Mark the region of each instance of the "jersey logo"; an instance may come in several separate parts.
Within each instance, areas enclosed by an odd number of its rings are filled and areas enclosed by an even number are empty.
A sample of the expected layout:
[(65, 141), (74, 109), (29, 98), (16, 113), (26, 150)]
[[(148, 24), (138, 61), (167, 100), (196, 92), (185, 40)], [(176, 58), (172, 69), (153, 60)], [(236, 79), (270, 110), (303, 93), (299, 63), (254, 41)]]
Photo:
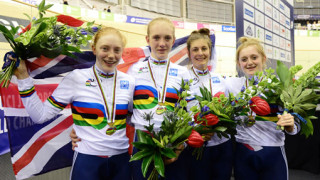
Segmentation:
[(140, 67), (138, 73), (144, 73), (148, 72), (148, 67)]
[(178, 74), (178, 69), (171, 68), (169, 71), (169, 75), (172, 76), (177, 76)]
[(89, 78), (86, 82), (85, 85), (91, 87), (89, 86), (94, 87), (98, 86), (94, 83), (94, 79)]
[(129, 89), (129, 81), (125, 80), (120, 80), (120, 89)]
[(220, 81), (219, 77), (212, 77), (212, 83), (220, 83)]
[(197, 85), (195, 84), (199, 83), (199, 80), (196, 76), (195, 78), (194, 76), (192, 85)]

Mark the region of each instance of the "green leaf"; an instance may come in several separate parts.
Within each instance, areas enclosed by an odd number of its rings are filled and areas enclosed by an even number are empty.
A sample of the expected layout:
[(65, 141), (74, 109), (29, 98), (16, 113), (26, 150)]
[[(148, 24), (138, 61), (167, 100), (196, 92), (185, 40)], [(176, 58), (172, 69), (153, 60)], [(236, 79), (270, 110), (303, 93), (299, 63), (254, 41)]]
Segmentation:
[(282, 93), (286, 101), (284, 102), (292, 102), (291, 97), (291, 96), (287, 91), (283, 90)]
[(20, 28), (19, 26), (15, 27), (11, 26), (11, 30), (10, 31), (12, 35), (18, 34), (17, 33)]
[(299, 97), (296, 99), (296, 103), (300, 103), (304, 102), (309, 99), (311, 98), (307, 96), (310, 96), (313, 91), (312, 89), (306, 89), (304, 90), (303, 90)]
[(310, 135), (313, 135), (313, 125), (311, 121), (307, 116), (305, 119), (307, 122), (307, 124), (301, 123), (300, 122), (301, 128), (301, 129), (300, 133), (305, 135), (307, 139)]
[(276, 71), (285, 90), (286, 89), (287, 89), (290, 84), (292, 81), (292, 76), (287, 66), (282, 63), (281, 61), (277, 61), (277, 66)]
[(154, 157), (153, 153), (152, 155), (148, 156), (143, 159), (141, 169), (144, 177), (145, 177), (149, 167)]
[(87, 22), (87, 26), (93, 26), (95, 21), (91, 21), (93, 22)]
[(230, 138), (227, 133), (221, 132), (221, 135), (226, 138)]
[(141, 150), (143, 151), (139, 151), (131, 157), (130, 162), (132, 161), (139, 160), (143, 158), (153, 154), (154, 152), (155, 151), (145, 150)]
[(152, 138), (152, 139), (157, 146), (161, 148), (164, 148), (164, 145), (160, 143), (161, 142), (156, 139), (157, 138)]
[(148, 149), (152, 149), (155, 148), (154, 144), (149, 144), (142, 142), (134, 142), (132, 143), (134, 147), (138, 148), (140, 150)]
[(155, 144), (154, 143), (150, 135), (145, 132), (144, 132), (140, 130), (136, 130), (137, 135), (138, 139), (138, 141), (144, 143), (153, 145), (151, 144)]
[(307, 118), (312, 119), (318, 119), (318, 117), (314, 116), (310, 116)]
[(191, 111), (194, 113), (198, 112), (199, 110), (198, 111), (198, 106), (193, 106), (190, 108), (190, 112)]
[(82, 51), (78, 48), (73, 46), (69, 46), (69, 44), (66, 49), (67, 50), (69, 51), (81, 53)]
[(305, 110), (311, 110), (316, 108), (317, 106), (317, 105), (309, 103), (304, 104), (300, 105), (301, 108)]
[(221, 126), (219, 126), (214, 129), (216, 131), (223, 132), (227, 130), (227, 127)]
[[(299, 97), (302, 92), (302, 87), (300, 84), (295, 90), (293, 96), (292, 95), (293, 101), (292, 99), (293, 103), (295, 103), (297, 98)], [(292, 88), (293, 90), (293, 86), (289, 86)]]
[(175, 133), (170, 139), (170, 143), (172, 143), (172, 144), (181, 136), (186, 132), (190, 131), (191, 134), (192, 127), (190, 126), (188, 126), (188, 127), (177, 130), (179, 131)]
[(165, 176), (164, 173), (165, 169), (164, 168), (164, 163), (162, 158), (160, 152), (156, 152), (158, 153), (155, 153), (154, 158), (154, 164), (155, 168), (159, 174), (163, 177)]
[(294, 110), (292, 111), (301, 115), (305, 114), (305, 112), (302, 108), (301, 110), (300, 104), (299, 106), (298, 104), (294, 106), (292, 110)]
[(10, 30), (8, 30), (5, 26), (0, 24), (0, 30), (6, 38), (7, 38), (12, 41), (14, 41), (14, 36), (15, 35), (11, 34)]
[(31, 23), (32, 19), (28, 14), (24, 13), (23, 13), (29, 20)]
[(53, 6), (55, 4), (51, 4), (44, 6), (43, 10), (45, 11)]
[(164, 148), (160, 150), (161, 154), (169, 158), (175, 158), (176, 157), (176, 153), (170, 148)]
[(38, 5), (38, 9), (40, 12), (44, 10), (45, 2), (45, 0), (42, 0), (40, 4)]

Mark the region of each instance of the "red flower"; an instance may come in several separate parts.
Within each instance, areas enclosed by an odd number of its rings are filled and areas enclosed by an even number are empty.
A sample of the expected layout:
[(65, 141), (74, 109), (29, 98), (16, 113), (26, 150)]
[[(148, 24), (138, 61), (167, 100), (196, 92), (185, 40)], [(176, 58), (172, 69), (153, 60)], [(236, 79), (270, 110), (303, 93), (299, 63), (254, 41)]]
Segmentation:
[(84, 22), (78, 19), (74, 18), (70, 16), (64, 15), (58, 15), (57, 17), (57, 21), (69, 26), (73, 27), (77, 27), (81, 26)]
[(195, 148), (199, 148), (202, 147), (202, 146), (204, 142), (203, 138), (201, 136), (197, 131), (193, 130), (192, 131), (189, 137), (188, 138), (187, 144), (191, 147)]
[(226, 96), (225, 95), (225, 93), (220, 91), (221, 92), (217, 92), (213, 97), (217, 97), (218, 98), (222, 95)]
[(206, 120), (198, 120), (197, 117), (198, 117), (200, 113), (198, 111), (198, 113), (194, 115), (194, 119), (195, 123), (204, 125), (208, 126), (212, 126), (217, 124), (219, 121), (218, 117), (215, 115), (210, 113), (206, 115), (203, 118)]
[(199, 112), (195, 114), (194, 117), (195, 122), (198, 123), (197, 121), (199, 120), (197, 119), (200, 113), (201, 112)]
[(31, 22), (29, 25), (24, 28), (22, 28), (22, 30), (20, 34), (18, 35), (25, 33), (25, 32), (30, 30), (31, 28)]
[(216, 125), (219, 121), (218, 117), (215, 115), (210, 113), (210, 114), (205, 115), (204, 117), (207, 121), (206, 124), (207, 126), (211, 126)]
[(251, 110), (255, 112), (258, 115), (262, 115), (262, 116), (270, 114), (271, 112), (269, 104), (264, 100), (257, 96), (251, 98), (252, 103), (250, 105)]

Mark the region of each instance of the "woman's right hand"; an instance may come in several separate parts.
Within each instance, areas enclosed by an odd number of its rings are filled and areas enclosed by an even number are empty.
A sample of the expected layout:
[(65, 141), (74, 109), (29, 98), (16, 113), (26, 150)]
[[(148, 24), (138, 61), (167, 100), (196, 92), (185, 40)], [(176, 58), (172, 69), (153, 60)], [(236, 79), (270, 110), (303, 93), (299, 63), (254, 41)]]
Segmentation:
[(75, 131), (73, 128), (71, 132), (70, 131), (70, 136), (72, 143), (72, 150), (75, 150), (75, 147), (78, 147), (77, 142), (81, 141), (80, 137), (79, 139), (78, 136), (77, 136)]
[[(19, 66), (14, 70), (14, 74), (17, 78), (18, 79), (25, 79), (29, 77), (28, 69), (27, 69), (25, 60), (20, 60)], [(17, 61), (17, 59), (16, 58), (12, 58), (10, 55), (8, 58), (13, 61)]]

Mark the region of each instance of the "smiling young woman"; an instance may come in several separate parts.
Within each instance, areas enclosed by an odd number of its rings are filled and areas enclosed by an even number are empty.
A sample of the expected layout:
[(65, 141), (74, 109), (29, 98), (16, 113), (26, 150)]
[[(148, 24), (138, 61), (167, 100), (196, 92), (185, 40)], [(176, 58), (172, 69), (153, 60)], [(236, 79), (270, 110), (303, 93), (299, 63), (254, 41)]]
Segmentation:
[[(288, 167), (285, 154), (284, 145), (285, 133), (292, 135), (297, 133), (299, 125), (294, 123), (293, 115), (287, 114), (285, 115), (278, 115), (278, 122), (276, 123), (269, 121), (256, 121), (254, 125), (250, 126), (243, 124), (237, 125), (236, 144), (234, 169), (235, 179), (238, 180), (254, 180), (258, 179), (267, 180), (271, 179), (284, 180), (288, 180)], [(246, 79), (253, 76), (257, 72), (263, 71), (266, 66), (266, 61), (267, 59), (263, 47), (257, 39), (245, 37), (239, 38), (239, 44), (236, 54), (236, 62), (238, 66), (243, 72), (247, 78), (237, 78), (234, 82), (228, 81), (227, 85), (229, 92), (231, 92), (235, 95), (240, 92), (241, 89), (245, 89), (248, 80)], [(277, 130), (277, 125), (284, 126), (286, 131)], [(255, 116), (254, 111), (252, 116)]]
[[(36, 123), (43, 123), (55, 116), (69, 104), (71, 104), (72, 115), (74, 123), (74, 130), (81, 141), (77, 142), (71, 173), (70, 179), (80, 180), (95, 179), (109, 179), (113, 180), (120, 179), (131, 179), (129, 161), (130, 157), (128, 153), (128, 139), (126, 135), (126, 118), (129, 107), (132, 102), (132, 98), (135, 85), (133, 78), (126, 74), (116, 70), (116, 66), (119, 62), (125, 45), (125, 38), (116, 28), (106, 27), (98, 31), (94, 38), (92, 49), (96, 57), (96, 63), (92, 67), (85, 69), (77, 69), (73, 71), (66, 76), (48, 99), (43, 104), (37, 94), (33, 83), (33, 79), (29, 76), (26, 66), (22, 60), (15, 73), (18, 79), (18, 86), (22, 101), (32, 120)], [(24, 95), (28, 92), (28, 96)]]
[[(204, 180), (213, 179), (222, 180), (231, 178), (233, 154), (231, 139), (223, 137), (219, 138), (216, 134), (209, 133), (203, 134), (206, 145), (203, 149), (202, 159), (198, 159), (192, 155), (193, 148), (186, 149), (189, 153), (188, 155), (191, 159), (189, 170), (191, 180), (192, 179), (206, 179)], [(210, 38), (210, 33), (209, 29), (204, 28), (197, 31), (192, 32), (187, 41), (188, 56), (192, 66), (189, 70), (190, 75), (193, 80), (191, 91), (195, 93), (195, 95), (201, 96), (200, 88), (206, 87), (211, 93), (213, 97), (217, 92), (222, 92), (226, 93), (226, 89), (223, 78), (219, 75), (209, 71), (208, 66), (208, 62), (213, 60), (212, 53), (212, 42)]]
[[(131, 120), (135, 128), (146, 132), (145, 126), (149, 123), (141, 117), (146, 113), (154, 112), (154, 116), (150, 123), (154, 123), (154, 130), (157, 131), (160, 127), (164, 119), (163, 115), (166, 110), (173, 110), (174, 106), (178, 99), (177, 93), (175, 89), (180, 89), (181, 79), (190, 80), (188, 71), (186, 68), (170, 62), (169, 54), (175, 41), (175, 28), (172, 22), (166, 18), (161, 17), (152, 20), (148, 25), (146, 40), (151, 49), (151, 56), (146, 58), (144, 61), (136, 63), (128, 70), (128, 74), (135, 78), (136, 85), (135, 89), (133, 105), (133, 114)], [(165, 175), (166, 179), (186, 179), (185, 164), (183, 161), (183, 157), (184, 151), (180, 152), (183, 146), (176, 151), (177, 156), (181, 153), (180, 158), (165, 159)], [(133, 179), (147, 179), (142, 176), (141, 168), (142, 161), (132, 161), (133, 171)], [(133, 153), (138, 151), (134, 146)], [(148, 178), (150, 173), (146, 173)], [(138, 139), (135, 136), (135, 141)]]

